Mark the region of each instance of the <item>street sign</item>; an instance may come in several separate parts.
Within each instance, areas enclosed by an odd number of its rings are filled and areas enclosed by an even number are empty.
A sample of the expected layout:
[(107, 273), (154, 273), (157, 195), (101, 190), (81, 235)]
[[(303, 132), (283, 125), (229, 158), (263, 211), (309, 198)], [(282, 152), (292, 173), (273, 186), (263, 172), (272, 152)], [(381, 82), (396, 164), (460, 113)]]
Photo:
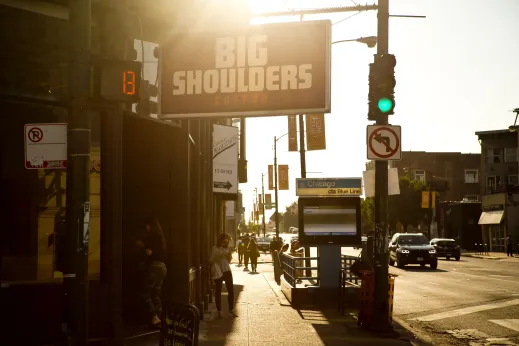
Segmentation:
[(28, 169), (63, 169), (67, 167), (67, 123), (41, 123), (39, 124), (26, 124), (24, 129), (25, 149), (25, 167)]
[(367, 156), (368, 160), (401, 160), (401, 126), (381, 125), (367, 125)]
[(298, 178), (296, 181), (296, 196), (325, 196), (329, 197), (338, 196), (357, 196), (362, 194), (362, 178), (316, 178), (314, 179), (310, 178)]
[(233, 194), (237, 194), (238, 190), (238, 150), (239, 136), (237, 127), (220, 125), (213, 125), (213, 192), (218, 193)]
[(161, 91), (160, 99), (162, 119), (212, 117), (211, 118), (284, 115), (316, 113), (330, 113), (331, 22), (327, 20), (309, 21), (252, 25), (223, 31), (191, 32), (171, 37), (161, 48)]

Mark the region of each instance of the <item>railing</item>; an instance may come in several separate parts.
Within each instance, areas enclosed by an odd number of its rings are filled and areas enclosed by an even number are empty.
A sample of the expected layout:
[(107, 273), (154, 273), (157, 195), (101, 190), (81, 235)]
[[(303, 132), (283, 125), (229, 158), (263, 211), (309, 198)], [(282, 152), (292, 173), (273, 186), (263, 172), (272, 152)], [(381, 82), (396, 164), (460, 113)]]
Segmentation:
[[(319, 257), (298, 257), (294, 256), (284, 253), (280, 254), (280, 260), (284, 276), (284, 278), (292, 287), (296, 287), (298, 282), (304, 280), (319, 280), (320, 274), (319, 261)], [(306, 260), (313, 260), (317, 261), (317, 267), (305, 267), (304, 264)], [(298, 275), (307, 271), (306, 270), (317, 270), (317, 276), (304, 276), (304, 274)]]
[(489, 254), (488, 249), (488, 245), (486, 244), (477, 244), (476, 242), (475, 247), (475, 254), (478, 255), (487, 255)]
[[(356, 285), (360, 285), (361, 279), (351, 272), (350, 269), (352, 265), (358, 257), (346, 255), (341, 255), (341, 276), (343, 271), (344, 273), (344, 280), (345, 280)], [(342, 280), (341, 278), (341, 282), (342, 284)]]

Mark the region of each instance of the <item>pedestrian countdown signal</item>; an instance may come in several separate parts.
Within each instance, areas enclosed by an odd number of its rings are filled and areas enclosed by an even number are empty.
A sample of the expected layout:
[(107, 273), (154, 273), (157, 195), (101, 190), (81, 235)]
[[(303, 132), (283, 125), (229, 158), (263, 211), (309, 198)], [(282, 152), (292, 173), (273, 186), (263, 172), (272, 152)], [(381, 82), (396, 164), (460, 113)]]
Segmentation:
[(141, 75), (142, 63), (133, 61), (104, 61), (100, 63), (98, 71), (99, 79), (99, 96), (107, 101), (120, 102), (129, 102), (133, 103), (139, 101), (139, 90), (141, 82)]

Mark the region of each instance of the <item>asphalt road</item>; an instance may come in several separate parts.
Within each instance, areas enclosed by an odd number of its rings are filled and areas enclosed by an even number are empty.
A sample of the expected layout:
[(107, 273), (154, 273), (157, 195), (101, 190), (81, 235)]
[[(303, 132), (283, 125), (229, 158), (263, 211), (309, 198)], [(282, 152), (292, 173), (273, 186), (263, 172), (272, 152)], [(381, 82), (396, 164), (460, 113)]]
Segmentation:
[(390, 272), (398, 275), (395, 283), (394, 314), (418, 330), (427, 334), (435, 345), (519, 345), (519, 259), (492, 260), (463, 257), (460, 261), (439, 260), (438, 270), (416, 266), (408, 266), (403, 269), (391, 267)]

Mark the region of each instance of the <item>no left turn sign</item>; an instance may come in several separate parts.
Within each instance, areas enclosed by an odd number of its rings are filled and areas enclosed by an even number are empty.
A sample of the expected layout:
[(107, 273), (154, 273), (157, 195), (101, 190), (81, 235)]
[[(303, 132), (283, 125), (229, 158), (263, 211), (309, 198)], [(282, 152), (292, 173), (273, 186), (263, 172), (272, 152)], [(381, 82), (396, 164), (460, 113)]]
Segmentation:
[(367, 156), (368, 160), (401, 160), (401, 126), (381, 125), (367, 125)]

